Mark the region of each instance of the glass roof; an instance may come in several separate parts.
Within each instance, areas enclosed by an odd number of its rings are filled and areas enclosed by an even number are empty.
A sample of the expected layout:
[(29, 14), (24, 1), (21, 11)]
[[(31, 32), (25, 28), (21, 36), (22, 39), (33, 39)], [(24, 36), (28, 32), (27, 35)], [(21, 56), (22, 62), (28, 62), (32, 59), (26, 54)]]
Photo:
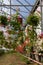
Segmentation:
[[(5, 12), (7, 15), (11, 15), (16, 13), (16, 8), (18, 8), (20, 16), (24, 19), (26, 19), (26, 18), (31, 12), (34, 7), (35, 4), (37, 0), (0, 0), (0, 12), (1, 10), (0, 14), (4, 14)], [(3, 13), (1, 13), (1, 12), (2, 12)]]

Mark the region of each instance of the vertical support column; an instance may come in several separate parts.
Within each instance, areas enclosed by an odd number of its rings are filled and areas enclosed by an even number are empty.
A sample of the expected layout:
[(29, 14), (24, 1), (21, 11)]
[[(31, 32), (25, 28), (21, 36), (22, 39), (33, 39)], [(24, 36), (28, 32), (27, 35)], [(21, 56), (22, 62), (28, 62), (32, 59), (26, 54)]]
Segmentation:
[[(1, 0), (1, 5), (2, 5), (2, 1)], [(2, 6), (1, 7), (1, 12), (2, 10)]]
[(41, 32), (43, 32), (43, 0), (40, 0), (40, 4), (41, 10)]
[(10, 1), (10, 17), (11, 15), (11, 0)]
[[(3, 14), (2, 10), (2, 6), (1, 6), (0, 7), (1, 14)], [(3, 4), (3, 0), (1, 0), (1, 4), (2, 5)]]

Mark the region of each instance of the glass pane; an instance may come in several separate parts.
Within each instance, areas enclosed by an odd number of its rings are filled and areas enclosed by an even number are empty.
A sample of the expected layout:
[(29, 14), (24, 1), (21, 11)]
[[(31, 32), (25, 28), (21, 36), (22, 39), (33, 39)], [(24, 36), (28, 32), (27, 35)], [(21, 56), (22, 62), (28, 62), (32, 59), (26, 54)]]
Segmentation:
[(20, 5), (19, 1), (18, 3), (17, 0), (11, 0), (11, 4), (16, 5)]
[(17, 12), (16, 11), (15, 12), (12, 8), (11, 11), (11, 15), (13, 15)]
[(25, 0), (32, 5), (34, 5), (36, 1), (37, 0)]
[(29, 4), (34, 5), (36, 1), (37, 0), (11, 0), (11, 2), (13, 5), (17, 5), (18, 3), (18, 5), (22, 3), (22, 4), (26, 5)]
[(3, 0), (3, 4), (10, 5), (10, 0)]
[[(5, 11), (6, 13), (11, 14), (11, 15), (16, 13), (17, 7), (19, 11), (20, 14), (23, 18), (26, 18), (30, 14), (31, 10), (32, 10), (33, 6), (30, 6), (30, 5), (34, 5), (35, 4), (36, 0), (0, 0), (0, 5), (4, 4), (3, 5), (6, 4), (6, 5), (10, 5), (10, 2), (11, 2), (11, 7), (10, 6), (4, 6), (2, 7), (0, 6), (0, 11), (2, 11), (2, 10)], [(29, 6), (15, 6), (15, 5), (29, 5)], [(13, 4), (14, 6), (12, 6)]]
[(33, 7), (31, 6), (27, 6), (27, 8), (31, 11)]
[(10, 12), (10, 9), (3, 7), (2, 6), (2, 11), (6, 12), (3, 14), (7, 15), (8, 14), (9, 16)]

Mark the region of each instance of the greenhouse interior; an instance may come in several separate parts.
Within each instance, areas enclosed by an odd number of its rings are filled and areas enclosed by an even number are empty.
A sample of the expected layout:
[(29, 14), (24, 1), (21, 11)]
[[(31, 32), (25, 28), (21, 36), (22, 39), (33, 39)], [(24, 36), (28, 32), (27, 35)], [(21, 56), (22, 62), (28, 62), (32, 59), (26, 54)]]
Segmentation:
[(43, 65), (43, 0), (0, 0), (0, 65)]

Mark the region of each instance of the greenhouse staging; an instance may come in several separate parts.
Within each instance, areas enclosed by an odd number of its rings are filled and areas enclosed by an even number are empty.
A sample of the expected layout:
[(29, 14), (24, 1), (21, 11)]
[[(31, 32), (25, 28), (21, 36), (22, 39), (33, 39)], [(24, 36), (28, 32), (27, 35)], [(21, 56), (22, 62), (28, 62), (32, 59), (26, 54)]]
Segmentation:
[(43, 0), (0, 0), (0, 65), (43, 65)]

